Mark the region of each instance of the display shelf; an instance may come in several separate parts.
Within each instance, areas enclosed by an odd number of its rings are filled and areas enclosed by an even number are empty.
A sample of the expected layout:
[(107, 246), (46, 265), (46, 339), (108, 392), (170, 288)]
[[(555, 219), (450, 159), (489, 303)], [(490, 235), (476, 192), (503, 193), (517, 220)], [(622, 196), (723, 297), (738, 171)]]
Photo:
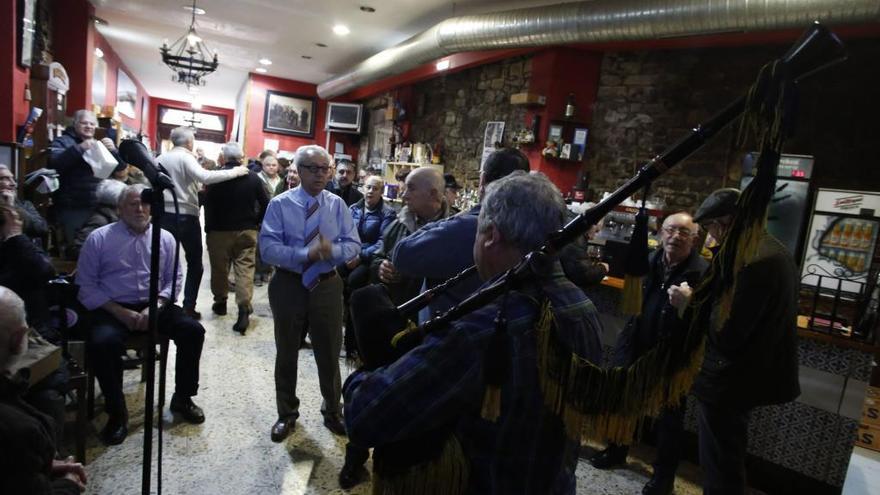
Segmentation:
[(430, 167), (436, 169), (442, 174), (444, 171), (444, 165), (440, 164), (404, 162), (394, 162), (390, 161), (386, 163), (383, 175), (386, 184), (396, 184), (399, 182), (395, 179), (395, 175), (402, 169), (407, 168), (411, 169), (421, 167)]

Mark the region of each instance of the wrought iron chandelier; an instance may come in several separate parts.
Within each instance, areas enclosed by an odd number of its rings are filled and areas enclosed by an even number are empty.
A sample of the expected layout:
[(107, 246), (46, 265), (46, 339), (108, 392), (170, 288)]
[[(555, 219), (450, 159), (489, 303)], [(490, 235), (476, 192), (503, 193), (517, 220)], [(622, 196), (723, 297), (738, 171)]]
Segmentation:
[(189, 90), (205, 85), (204, 77), (218, 69), (218, 60), (216, 52), (212, 54), (203, 40), (197, 33), (195, 24), (196, 10), (196, 1), (193, 0), (191, 24), (186, 34), (179, 38), (169, 47), (166, 40), (160, 49), (163, 63), (173, 70), (172, 80), (186, 85)]

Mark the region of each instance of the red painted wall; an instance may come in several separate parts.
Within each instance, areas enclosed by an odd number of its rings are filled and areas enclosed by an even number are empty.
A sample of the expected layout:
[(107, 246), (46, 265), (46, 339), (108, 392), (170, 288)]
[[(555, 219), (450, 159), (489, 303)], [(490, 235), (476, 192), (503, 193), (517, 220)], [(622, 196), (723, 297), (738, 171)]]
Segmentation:
[[(150, 97), (138, 80), (121, 59), (102, 35), (95, 30), (92, 25), (94, 46), (102, 49), (107, 67), (106, 87), (105, 91), (106, 97), (105, 105), (116, 106), (118, 71), (121, 67), (134, 83), (137, 89), (137, 101), (135, 107), (135, 119), (119, 114), (123, 124), (133, 129), (144, 130), (150, 129), (146, 124), (141, 122), (142, 110), (142, 101), (150, 108)], [(88, 85), (89, 89), (88, 98), (91, 106), (91, 69), (94, 63), (95, 54), (93, 47), (88, 54), (89, 74)], [(68, 106), (70, 112), (77, 110)], [(150, 118), (152, 114), (147, 117)]]
[(6, 1), (0, 7), (0, 33), (7, 33), (1, 37), (6, 40), (2, 45), (7, 47), (0, 50), (0, 66), (12, 68), (4, 71), (0, 75), (0, 141), (11, 142), (16, 139), (17, 126), (22, 124), (26, 118), (29, 111), (29, 103), (24, 99), (25, 87), (29, 79), (29, 70), (21, 68), (18, 64), (18, 43), (19, 31), (17, 1)]
[(70, 88), (67, 97), (67, 112), (70, 116), (78, 109), (91, 108), (91, 93), (92, 59), (94, 51), (94, 36), (95, 32), (91, 18), (94, 14), (94, 8), (87, 0), (68, 0), (52, 3), (53, 33), (53, 52), (54, 60), (62, 64), (67, 71), (70, 82)]
[[(327, 100), (317, 99), (317, 111), (315, 122), (315, 132), (313, 138), (306, 138), (262, 131), (265, 110), (266, 94), (270, 90), (317, 98), (317, 85), (298, 81), (250, 73), (246, 99), (246, 116), (243, 145), (246, 156), (255, 158), (263, 150), (264, 138), (279, 140), (279, 150), (294, 151), (301, 146), (311, 144), (326, 145), (326, 136), (324, 129), (327, 107)], [(333, 153), (336, 141), (342, 143), (346, 154), (352, 155), (353, 160), (357, 161), (358, 143), (358, 135), (331, 133), (328, 151)], [(338, 98), (333, 101), (350, 101), (350, 99)]]
[[(537, 53), (532, 59), (532, 78), (530, 82), (530, 92), (546, 96), (546, 104), (542, 107), (531, 109), (527, 112), (526, 121), (530, 122), (533, 115), (540, 115), (541, 121), (537, 141), (533, 146), (522, 149), (529, 158), (533, 170), (541, 171), (551, 179), (564, 194), (570, 191), (582, 167), (580, 162), (564, 161), (544, 158), (541, 154), (552, 120), (562, 120), (568, 95), (574, 93), (576, 112), (573, 121), (585, 123), (590, 127), (598, 87), (602, 53), (566, 48), (554, 48)], [(588, 135), (586, 153), (590, 153), (590, 144)]]
[[(191, 107), (190, 103), (186, 102), (155, 97), (151, 97), (149, 101), (148, 121), (144, 127), (151, 139), (151, 146), (153, 150), (158, 149), (157, 135), (159, 106), (181, 109), (189, 111)], [(226, 139), (229, 140), (232, 132), (234, 114), (234, 110), (225, 108), (208, 106), (203, 106), (200, 112), (219, 114), (226, 116)]]

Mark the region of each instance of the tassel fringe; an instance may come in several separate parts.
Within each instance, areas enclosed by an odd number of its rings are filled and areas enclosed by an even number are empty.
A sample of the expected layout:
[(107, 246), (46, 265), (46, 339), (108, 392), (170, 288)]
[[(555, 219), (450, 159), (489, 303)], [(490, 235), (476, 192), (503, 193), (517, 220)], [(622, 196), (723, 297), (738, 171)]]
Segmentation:
[(372, 495), (460, 495), (465, 493), (468, 484), (469, 468), (469, 463), (460, 444), (455, 435), (449, 435), (447, 440), (439, 457), (435, 459), (413, 467), (400, 474), (384, 476), (374, 469), (372, 484)]

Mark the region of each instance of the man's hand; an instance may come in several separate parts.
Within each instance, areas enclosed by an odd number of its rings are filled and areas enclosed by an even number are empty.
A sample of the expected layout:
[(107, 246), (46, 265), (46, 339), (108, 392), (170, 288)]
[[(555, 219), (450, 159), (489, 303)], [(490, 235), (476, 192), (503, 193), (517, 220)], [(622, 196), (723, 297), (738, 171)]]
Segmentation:
[(235, 173), (234, 176), (239, 177), (244, 176), (249, 174), (249, 169), (245, 166), (239, 166), (232, 169)]
[(86, 151), (93, 147), (96, 142), (94, 139), (90, 138), (88, 139), (84, 139), (79, 145), (82, 151)]
[(693, 292), (692, 288), (688, 284), (687, 282), (683, 282), (680, 286), (672, 286), (667, 289), (667, 292), (669, 296), (669, 303), (678, 310), (679, 317), (681, 316), (688, 305), (692, 296)]
[(352, 270), (360, 265), (361, 261), (359, 256), (355, 256), (355, 257), (345, 263), (346, 267), (350, 270)]
[(115, 150), (116, 148), (115, 144), (110, 138), (106, 137), (101, 139), (101, 143), (109, 150)]
[(396, 269), (391, 261), (387, 260), (383, 260), (379, 267), (378, 273), (380, 281), (387, 283), (396, 283), (399, 279), (399, 275)]
[(8, 206), (14, 206), (16, 197), (16, 194), (14, 190), (5, 190), (0, 192), (0, 204), (4, 204)]
[(123, 307), (116, 316), (130, 331), (146, 331), (148, 328), (148, 317), (146, 313), (148, 310), (146, 309), (142, 312), (137, 312)]
[(323, 237), (323, 235), (319, 234), (319, 242), (311, 246), (308, 253), (308, 259), (313, 262), (320, 260), (323, 261), (329, 261), (332, 256), (332, 242)]
[(0, 232), (0, 237), (4, 240), (22, 234), (22, 229), (23, 223), (19, 215), (15, 211), (4, 210), (3, 214), (4, 216), (4, 224)]
[(68, 457), (65, 461), (53, 460), (50, 471), (53, 476), (62, 477), (70, 480), (77, 484), (81, 492), (84, 491), (87, 483), (87, 477), (82, 464), (74, 462), (73, 457)]

